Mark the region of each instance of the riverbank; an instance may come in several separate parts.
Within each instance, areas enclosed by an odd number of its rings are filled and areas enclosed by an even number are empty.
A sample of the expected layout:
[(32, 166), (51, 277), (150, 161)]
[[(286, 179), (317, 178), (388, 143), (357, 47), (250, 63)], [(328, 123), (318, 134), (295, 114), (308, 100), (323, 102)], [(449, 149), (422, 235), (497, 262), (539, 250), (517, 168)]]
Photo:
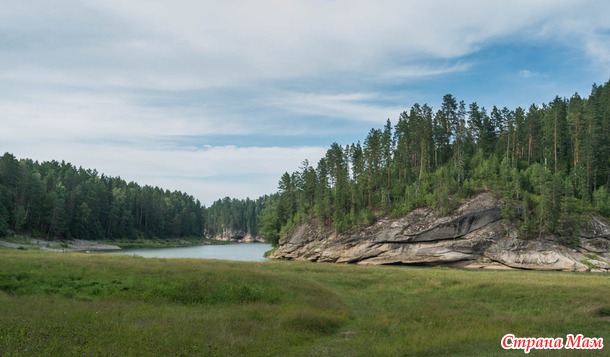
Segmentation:
[(163, 248), (186, 247), (205, 245), (220, 245), (237, 244), (234, 242), (214, 239), (200, 238), (190, 238), (188, 239), (147, 239), (125, 240), (118, 240), (106, 242), (107, 243), (115, 245), (122, 249), (143, 248)]
[(77, 252), (100, 251), (108, 251), (122, 249), (117, 245), (109, 244), (101, 242), (75, 239), (63, 241), (55, 241), (39, 238), (35, 238), (20, 236), (15, 236), (13, 237), (5, 237), (0, 240), (0, 246), (10, 248), (24, 250), (39, 250), (53, 252)]
[(523, 350), (502, 350), (501, 339), (508, 334), (523, 337), (564, 337), (569, 334), (600, 338), (609, 341), (610, 296), (607, 292), (608, 277), (604, 275), (553, 272), (468, 270), (461, 269), (347, 265), (278, 261), (255, 263), (185, 259), (147, 259), (130, 256), (73, 253), (51, 254), (46, 252), (0, 249), (0, 355), (292, 355), (409, 355), (416, 356), (481, 355), (523, 356)]
[(93, 241), (77, 239), (57, 241), (23, 236), (14, 236), (12, 237), (5, 237), (0, 239), (0, 247), (24, 250), (38, 250), (54, 252), (85, 252), (108, 251), (124, 249), (139, 248), (186, 247), (190, 246), (235, 244), (236, 243), (219, 240), (199, 238), (181, 239), (146, 239), (126, 240), (104, 241)]

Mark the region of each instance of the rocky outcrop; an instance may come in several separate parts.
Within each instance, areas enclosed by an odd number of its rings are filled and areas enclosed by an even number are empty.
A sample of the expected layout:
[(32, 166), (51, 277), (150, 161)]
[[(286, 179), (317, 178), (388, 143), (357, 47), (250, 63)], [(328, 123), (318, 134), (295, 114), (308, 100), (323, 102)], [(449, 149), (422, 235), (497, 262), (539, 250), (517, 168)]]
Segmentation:
[(552, 241), (544, 240), (521, 240), (509, 235), (503, 237), (497, 241), (486, 250), (485, 256), (493, 261), (499, 262), (511, 267), (524, 269), (545, 270), (578, 271), (588, 271), (588, 266), (583, 263), (587, 260), (587, 256), (577, 251), (579, 250), (569, 248)]
[(431, 209), (417, 209), (400, 219), (380, 219), (374, 225), (358, 231), (338, 234), (313, 222), (300, 225), (280, 239), (280, 244), (271, 257), (281, 259), (305, 260), (319, 262), (351, 263), (380, 265), (385, 264), (435, 265), (480, 268), (505, 268), (570, 271), (609, 270), (610, 264), (610, 225), (597, 217), (580, 233), (580, 245), (573, 247), (567, 247), (557, 242), (556, 237), (549, 236), (532, 239), (519, 239), (516, 233), (502, 223), (500, 203), (490, 192), (484, 192), (470, 199), (455, 210), (451, 215), (441, 216)]
[(213, 238), (217, 240), (226, 241), (244, 243), (250, 243), (257, 242), (264, 243), (264, 239), (259, 235), (253, 236), (252, 234), (244, 232), (243, 230), (229, 229), (225, 229), (220, 233)]

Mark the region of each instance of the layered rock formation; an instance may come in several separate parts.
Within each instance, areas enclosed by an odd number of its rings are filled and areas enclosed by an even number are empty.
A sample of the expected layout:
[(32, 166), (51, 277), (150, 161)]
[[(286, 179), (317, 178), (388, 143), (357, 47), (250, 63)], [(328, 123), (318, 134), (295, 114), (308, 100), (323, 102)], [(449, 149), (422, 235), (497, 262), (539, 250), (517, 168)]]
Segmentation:
[(508, 228), (502, 223), (500, 203), (490, 192), (484, 192), (470, 199), (455, 210), (451, 215), (442, 216), (430, 209), (417, 209), (400, 219), (381, 219), (371, 226), (360, 231), (338, 234), (313, 222), (302, 224), (280, 239), (280, 245), (271, 257), (278, 259), (306, 260), (320, 262), (352, 263), (380, 265), (385, 264), (434, 265), (481, 268), (509, 268), (570, 271), (592, 271), (607, 272), (610, 268), (610, 225), (595, 216), (588, 226), (580, 232), (579, 242), (576, 246), (568, 247), (557, 242), (557, 237), (549, 236), (532, 239), (519, 239), (514, 229)]
[(218, 240), (236, 242), (243, 243), (264, 242), (264, 239), (260, 236), (253, 236), (252, 234), (244, 232), (243, 230), (228, 229), (224, 229), (221, 233), (215, 236), (214, 239)]

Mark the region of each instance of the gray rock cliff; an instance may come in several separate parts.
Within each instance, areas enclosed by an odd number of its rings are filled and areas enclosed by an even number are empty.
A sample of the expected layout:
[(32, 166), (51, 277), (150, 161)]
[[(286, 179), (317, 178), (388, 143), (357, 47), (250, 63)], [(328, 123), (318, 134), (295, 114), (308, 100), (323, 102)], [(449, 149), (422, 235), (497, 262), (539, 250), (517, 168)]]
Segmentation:
[(513, 228), (503, 225), (499, 202), (490, 192), (484, 192), (466, 201), (450, 215), (442, 216), (430, 209), (417, 209), (399, 219), (380, 218), (374, 225), (358, 231), (339, 234), (314, 222), (303, 223), (282, 237), (278, 248), (271, 257), (277, 259), (304, 260), (319, 262), (351, 263), (375, 265), (396, 264), (447, 266), (479, 268), (507, 268), (568, 271), (600, 271), (607, 272), (610, 267), (610, 224), (595, 216), (586, 228), (582, 229), (576, 246), (568, 247), (557, 242), (557, 237), (547, 236), (534, 239), (519, 239)]
[(217, 240), (226, 241), (244, 243), (251, 243), (258, 242), (263, 243), (264, 239), (258, 235), (255, 236), (249, 233), (244, 232), (243, 230), (229, 229), (224, 229), (221, 233), (213, 237)]

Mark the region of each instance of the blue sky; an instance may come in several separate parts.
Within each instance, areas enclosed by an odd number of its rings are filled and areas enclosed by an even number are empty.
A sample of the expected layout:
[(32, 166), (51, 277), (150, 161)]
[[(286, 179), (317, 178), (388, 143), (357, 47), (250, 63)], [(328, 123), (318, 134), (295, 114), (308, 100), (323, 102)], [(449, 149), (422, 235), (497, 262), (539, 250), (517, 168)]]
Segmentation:
[(0, 151), (38, 160), (63, 160), (113, 176), (191, 194), (207, 205), (221, 197), (252, 198), (276, 191), (278, 179), (284, 171), (294, 172), (306, 158), (314, 165), (334, 141), (343, 145), (363, 140), (371, 127), (381, 127), (388, 117), (394, 124), (400, 113), (418, 102), (436, 107), (447, 92), (468, 103), (475, 101), (489, 109), (494, 105), (512, 108), (548, 102), (556, 96), (569, 97), (575, 92), (588, 97), (592, 83), (602, 84), (610, 79), (610, 2), (600, 0), (426, 1), (267, 0), (249, 1), (160, 0), (145, 2), (130, 0), (29, 0), (0, 2)]

